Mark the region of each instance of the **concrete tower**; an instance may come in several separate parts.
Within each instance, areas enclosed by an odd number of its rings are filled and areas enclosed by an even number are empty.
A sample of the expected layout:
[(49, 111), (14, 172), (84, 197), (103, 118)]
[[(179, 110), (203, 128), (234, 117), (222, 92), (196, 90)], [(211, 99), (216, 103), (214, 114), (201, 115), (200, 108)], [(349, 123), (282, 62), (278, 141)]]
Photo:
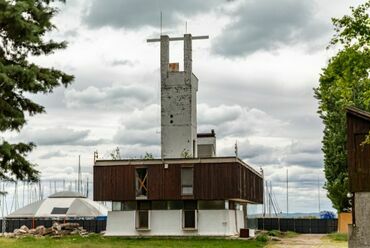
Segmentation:
[[(209, 37), (205, 36), (192, 37), (191, 34), (185, 34), (184, 37), (171, 38), (166, 35), (161, 35), (160, 39), (151, 39), (147, 42), (155, 42), (160, 41), (160, 60), (161, 82), (161, 158), (167, 158), (197, 157), (197, 110), (196, 112), (197, 101), (198, 79), (192, 72), (192, 39), (205, 39)], [(179, 64), (169, 64), (169, 41), (184, 40), (184, 71), (179, 71)]]

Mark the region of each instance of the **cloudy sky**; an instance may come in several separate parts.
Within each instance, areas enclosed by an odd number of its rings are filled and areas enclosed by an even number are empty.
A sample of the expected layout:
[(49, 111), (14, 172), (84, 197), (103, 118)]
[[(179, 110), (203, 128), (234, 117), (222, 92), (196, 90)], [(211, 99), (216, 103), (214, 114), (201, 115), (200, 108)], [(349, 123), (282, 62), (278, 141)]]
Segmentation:
[[(173, 36), (183, 35), (187, 21), (187, 31), (195, 35), (210, 35), (210, 40), (194, 41), (193, 46), (193, 72), (199, 79), (198, 104), (198, 132), (208, 131), (212, 128), (216, 130), (218, 155), (233, 156), (235, 141), (239, 146), (239, 156), (257, 169), (263, 168), (267, 179), (271, 181), (281, 209), (286, 212), (285, 185), (286, 169), (289, 169), (290, 191), (290, 212), (305, 212), (318, 211), (318, 179), (321, 186), (324, 182), (323, 158), (321, 150), (322, 124), (316, 113), (317, 102), (313, 97), (313, 87), (317, 86), (321, 69), (336, 50), (325, 50), (333, 33), (330, 19), (349, 13), (349, 6), (363, 2), (340, 0), (195, 0), (180, 1), (168, 0), (104, 0), (67, 0), (66, 5), (59, 4), (60, 12), (53, 20), (58, 28), (49, 36), (57, 40), (66, 40), (69, 44), (68, 48), (47, 57), (32, 58), (34, 62), (44, 66), (52, 66), (75, 75), (75, 82), (69, 88), (59, 88), (49, 95), (32, 95), (32, 99), (46, 106), (47, 113), (30, 118), (20, 134), (10, 134), (12, 140), (34, 141), (38, 146), (28, 158), (37, 164), (43, 179), (75, 178), (78, 158), (80, 154), (84, 178), (91, 176), (94, 150), (98, 151), (100, 157), (108, 158), (109, 152), (118, 146), (124, 158), (140, 157), (148, 151), (156, 156), (160, 155), (159, 82), (159, 45), (154, 43), (147, 44), (145, 39), (159, 37), (159, 12), (163, 11), (163, 33)], [(172, 42), (171, 47), (171, 62), (180, 62), (180, 70), (182, 65), (182, 42)], [(321, 209), (331, 210), (331, 204), (325, 196), (325, 190), (321, 188)]]

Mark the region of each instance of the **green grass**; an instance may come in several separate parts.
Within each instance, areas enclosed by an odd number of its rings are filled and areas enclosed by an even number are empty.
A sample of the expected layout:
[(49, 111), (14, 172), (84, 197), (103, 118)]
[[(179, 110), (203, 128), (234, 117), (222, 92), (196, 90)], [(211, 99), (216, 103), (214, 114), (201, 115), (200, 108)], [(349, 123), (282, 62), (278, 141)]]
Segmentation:
[(331, 233), (326, 236), (331, 240), (336, 241), (348, 241), (348, 234), (338, 233)]
[(257, 248), (263, 248), (267, 243), (254, 240), (239, 240), (229, 239), (196, 237), (188, 238), (131, 238), (109, 237), (105, 237), (98, 235), (92, 235), (88, 237), (70, 236), (61, 238), (43, 237), (27, 237), (16, 239), (4, 238), (0, 238), (0, 247), (19, 248), (23, 248), (30, 247), (34, 248), (38, 247), (73, 248), (81, 248), (79, 247), (88, 248), (110, 248), (121, 247), (125, 248), (134, 247), (174, 247), (178, 248), (187, 247), (200, 247), (205, 248), (210, 247), (214, 248), (221, 247), (234, 247)]

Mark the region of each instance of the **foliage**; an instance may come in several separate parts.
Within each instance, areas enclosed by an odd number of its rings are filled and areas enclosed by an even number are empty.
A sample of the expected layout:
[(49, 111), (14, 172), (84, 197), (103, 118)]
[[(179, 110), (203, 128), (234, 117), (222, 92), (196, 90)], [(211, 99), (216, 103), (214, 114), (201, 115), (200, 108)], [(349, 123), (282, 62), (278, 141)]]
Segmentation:
[(342, 233), (331, 233), (327, 235), (328, 238), (334, 241), (348, 241), (348, 234)]
[(333, 18), (336, 34), (331, 41), (331, 46), (337, 45), (341, 48), (338, 53), (330, 59), (326, 68), (324, 68), (320, 76), (318, 88), (314, 89), (315, 95), (319, 102), (319, 107), (318, 112), (325, 126), (324, 130), (323, 145), (322, 149), (324, 154), (325, 174), (327, 180), (325, 186), (328, 191), (328, 196), (337, 212), (348, 211), (350, 206), (346, 195), (348, 192), (348, 176), (347, 163), (346, 140), (346, 108), (350, 106), (355, 106), (364, 110), (370, 110), (370, 81), (369, 77), (370, 61), (370, 53), (369, 48), (370, 42), (370, 21), (368, 12), (370, 7), (370, 0), (356, 8), (351, 8), (352, 12), (351, 16), (345, 16), (339, 19)]
[(256, 241), (265, 243), (265, 241), (266, 243), (269, 239), (267, 234), (259, 234), (255, 239)]
[(181, 157), (184, 158), (192, 158), (193, 157), (189, 150), (185, 149), (184, 149), (181, 154)]
[(116, 147), (115, 149), (110, 152), (110, 154), (109, 154), (112, 160), (120, 160), (122, 159), (121, 156), (119, 147)]
[[(53, 68), (47, 68), (39, 66), (29, 61), (30, 56), (49, 55), (58, 49), (62, 49), (66, 47), (66, 42), (57, 42), (44, 38), (47, 33), (55, 28), (50, 19), (56, 14), (57, 10), (55, 7), (51, 7), (51, 0), (16, 0), (12, 1), (4, 0), (0, 0), (0, 119), (0, 132), (13, 131), (20, 131), (22, 127), (26, 124), (26, 115), (33, 116), (33, 115), (45, 112), (44, 107), (31, 100), (27, 95), (41, 93), (51, 93), (55, 87), (62, 85), (67, 86), (73, 80), (73, 76), (64, 73)], [(38, 171), (34, 169), (35, 165), (26, 160), (26, 155), (36, 146), (32, 143), (22, 143), (14, 144), (7, 142), (3, 137), (0, 143), (0, 179), (9, 179), (13, 178), (31, 180), (38, 180)]]
[(50, 237), (43, 237), (39, 238), (31, 237), (27, 237), (19, 239), (14, 239), (0, 238), (0, 247), (18, 248), (37, 247), (73, 248), (86, 247), (97, 248), (132, 247), (164, 247), (168, 248), (173, 247), (192, 247), (217, 248), (226, 247), (234, 248), (238, 247), (251, 248), (261, 248), (265, 246), (265, 242), (261, 242), (253, 240), (236, 240), (230, 239), (198, 237), (170, 238), (141, 237), (137, 238), (109, 237), (94, 234), (87, 237), (71, 236), (62, 237), (57, 239)]
[(152, 159), (154, 159), (154, 157), (152, 153), (150, 153), (146, 152), (143, 158), (143, 159), (147, 160)]

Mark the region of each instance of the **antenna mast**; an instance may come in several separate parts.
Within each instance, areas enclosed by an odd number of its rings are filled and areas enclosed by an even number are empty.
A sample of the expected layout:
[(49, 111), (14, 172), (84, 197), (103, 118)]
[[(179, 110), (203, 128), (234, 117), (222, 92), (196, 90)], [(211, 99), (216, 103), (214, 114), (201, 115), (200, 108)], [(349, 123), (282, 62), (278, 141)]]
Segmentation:
[(80, 194), (81, 186), (80, 188), (81, 184), (80, 186), (81, 178), (81, 167), (80, 160), (80, 156), (79, 154), (78, 161), (78, 173), (77, 190)]

